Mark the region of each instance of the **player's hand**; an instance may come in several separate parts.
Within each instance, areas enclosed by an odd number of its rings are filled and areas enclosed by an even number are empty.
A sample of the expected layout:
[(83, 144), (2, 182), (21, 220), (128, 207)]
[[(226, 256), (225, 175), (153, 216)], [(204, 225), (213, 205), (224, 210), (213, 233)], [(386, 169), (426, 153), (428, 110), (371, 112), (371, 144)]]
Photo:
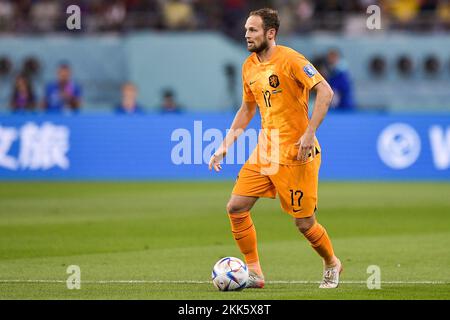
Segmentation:
[(304, 134), (295, 145), (300, 147), (297, 156), (297, 160), (306, 161), (310, 155), (314, 158), (315, 156), (315, 133), (313, 130), (307, 129), (305, 133)]
[(209, 170), (212, 170), (213, 167), (215, 171), (218, 172), (222, 169), (221, 163), (226, 153), (226, 150), (221, 147), (211, 156), (209, 163)]

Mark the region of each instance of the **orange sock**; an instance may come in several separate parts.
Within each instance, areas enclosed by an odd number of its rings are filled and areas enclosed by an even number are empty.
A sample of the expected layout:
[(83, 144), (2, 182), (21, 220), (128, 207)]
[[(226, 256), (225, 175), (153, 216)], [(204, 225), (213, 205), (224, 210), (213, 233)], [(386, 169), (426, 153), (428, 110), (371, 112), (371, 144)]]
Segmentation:
[(234, 238), (241, 252), (244, 256), (249, 269), (257, 273), (258, 274), (262, 275), (262, 271), (260, 266), (258, 253), (257, 248), (257, 243), (256, 230), (250, 215), (250, 212), (243, 212), (241, 213), (233, 214), (229, 214), (230, 221)]
[(311, 244), (314, 249), (324, 260), (326, 265), (331, 265), (335, 262), (335, 258), (333, 248), (329, 237), (324, 227), (318, 223), (316, 221), (313, 226), (309, 230), (304, 233), (304, 235), (308, 240)]

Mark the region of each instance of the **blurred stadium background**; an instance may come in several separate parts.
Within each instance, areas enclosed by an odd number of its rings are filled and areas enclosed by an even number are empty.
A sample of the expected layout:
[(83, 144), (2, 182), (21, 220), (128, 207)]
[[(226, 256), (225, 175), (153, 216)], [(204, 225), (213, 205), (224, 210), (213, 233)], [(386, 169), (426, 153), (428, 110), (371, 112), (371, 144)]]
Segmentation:
[[(207, 283), (210, 268), (221, 255), (239, 255), (228, 230), (224, 207), (242, 160), (237, 154), (220, 175), (208, 172), (206, 162), (220, 134), (230, 125), (241, 98), (241, 66), (248, 54), (244, 41), (244, 23), (250, 10), (268, 6), (280, 11), (281, 27), (277, 43), (294, 48), (312, 61), (333, 86), (336, 93), (332, 109), (317, 134), (323, 148), (321, 214), (342, 253), (347, 256), (349, 288), (344, 295), (318, 293), (313, 282), (294, 288), (287, 283), (272, 284), (279, 291), (231, 297), (292, 299), (303, 298), (449, 298), (448, 250), (450, 215), (450, 0), (265, 0), (120, 0), (108, 1), (0, 0), (0, 276), (1, 298), (218, 298)], [(261, 243), (269, 280), (317, 280), (320, 264), (303, 242), (297, 258), (288, 253), (301, 244), (293, 229), (274, 202), (257, 207)], [(77, 295), (64, 289), (66, 265), (80, 263), (92, 290)], [(365, 288), (366, 267), (370, 264), (381, 265), (389, 290), (374, 295)], [(123, 295), (96, 281), (101, 280), (150, 280), (138, 288), (117, 281)], [(72, 4), (81, 8), (81, 29), (67, 30), (67, 20), (73, 15), (65, 10)], [(381, 29), (369, 30), (367, 7), (377, 5), (381, 10)], [(188, 265), (180, 272), (173, 255), (187, 261), (194, 256), (197, 265)], [(189, 223), (171, 228), (171, 221), (188, 217)], [(301, 275), (291, 266), (309, 264)], [(250, 150), (256, 141), (247, 136), (246, 146)], [(256, 117), (249, 128), (257, 129), (260, 121)], [(196, 288), (186, 280), (197, 280)]]
[[(74, 76), (83, 88), (82, 112), (110, 111), (120, 99), (120, 87), (127, 80), (139, 86), (139, 102), (149, 111), (157, 109), (161, 103), (164, 89), (171, 89), (186, 110), (221, 111), (236, 108), (240, 95), (240, 67), (247, 53), (243, 44), (243, 24), (250, 9), (266, 5), (278, 8), (282, 22), (278, 42), (301, 51), (311, 60), (317, 62), (332, 48), (338, 48), (346, 61), (353, 81), (356, 106), (361, 110), (408, 111), (450, 111), (450, 91), (448, 87), (450, 76), (450, 43), (448, 33), (450, 29), (450, 6), (447, 1), (429, 0), (368, 1), (360, 0), (336, 1), (290, 1), (286, 0), (260, 1), (222, 0), (213, 2), (200, 0), (166, 1), (151, 0), (107, 1), (24, 1), (0, 1), (0, 28), (1, 36), (0, 63), (0, 94), (1, 110), (8, 111), (15, 76), (22, 71), (31, 77), (37, 101), (42, 100), (46, 83), (55, 78), (56, 66), (62, 61), (70, 62)], [(71, 4), (79, 4), (83, 20), (81, 30), (68, 31), (66, 25), (67, 15), (66, 8)], [(382, 30), (368, 30), (366, 9), (371, 4), (378, 4), (382, 9)], [(191, 94), (201, 89), (203, 94)], [(214, 78), (214, 86), (209, 85)]]

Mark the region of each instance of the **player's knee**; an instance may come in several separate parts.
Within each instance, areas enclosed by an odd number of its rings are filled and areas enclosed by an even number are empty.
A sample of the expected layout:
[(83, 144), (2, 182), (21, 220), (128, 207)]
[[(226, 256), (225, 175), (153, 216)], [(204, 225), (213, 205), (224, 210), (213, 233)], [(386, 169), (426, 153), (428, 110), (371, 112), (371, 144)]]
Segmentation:
[(244, 204), (231, 200), (227, 203), (226, 209), (229, 214), (238, 213), (244, 212), (250, 210)]
[(314, 217), (310, 217), (308, 218), (297, 218), (295, 219), (295, 223), (300, 232), (303, 233), (307, 232), (310, 228), (314, 225), (315, 219)]

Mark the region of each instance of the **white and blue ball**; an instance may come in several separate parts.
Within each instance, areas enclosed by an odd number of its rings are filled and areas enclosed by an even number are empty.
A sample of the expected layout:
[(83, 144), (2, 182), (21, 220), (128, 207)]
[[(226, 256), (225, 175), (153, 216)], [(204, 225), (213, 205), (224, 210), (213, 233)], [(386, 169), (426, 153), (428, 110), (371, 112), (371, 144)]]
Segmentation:
[(221, 291), (236, 291), (244, 289), (247, 283), (249, 276), (247, 265), (241, 260), (237, 258), (233, 257), (226, 257), (221, 259), (214, 265), (212, 273), (212, 281), (215, 287)]

